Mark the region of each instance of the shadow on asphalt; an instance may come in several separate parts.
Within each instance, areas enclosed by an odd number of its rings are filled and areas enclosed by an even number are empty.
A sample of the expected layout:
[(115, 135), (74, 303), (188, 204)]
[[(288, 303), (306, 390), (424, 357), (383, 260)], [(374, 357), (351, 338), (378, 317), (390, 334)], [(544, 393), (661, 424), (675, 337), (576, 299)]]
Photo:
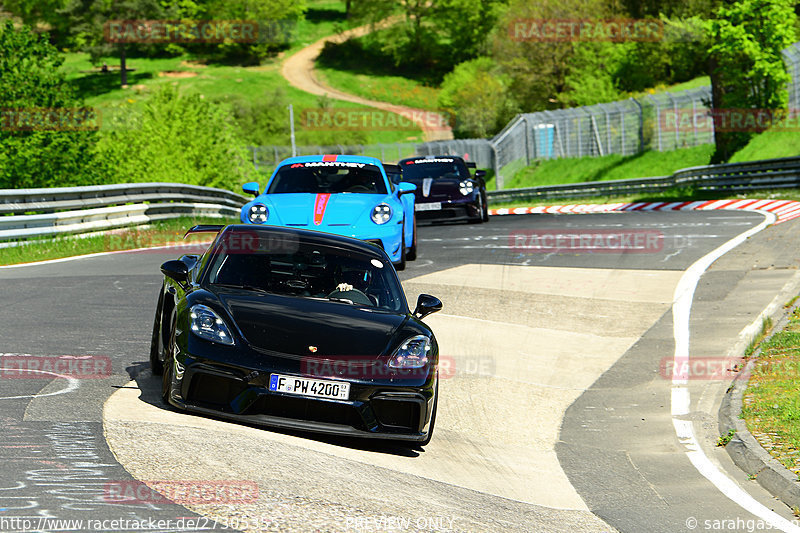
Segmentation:
[[(425, 449), (414, 443), (394, 443), (387, 441), (328, 435), (256, 425), (220, 417), (209, 416), (205, 418), (252, 427), (267, 432), (278, 433), (352, 449), (375, 452), (406, 457), (418, 457)], [(161, 398), (161, 378), (151, 373), (148, 362), (137, 362), (127, 367), (126, 370), (133, 381), (135, 381), (140, 392), (139, 400), (161, 409), (177, 412), (187, 416), (203, 416), (195, 413), (183, 412), (170, 405), (165, 405)]]

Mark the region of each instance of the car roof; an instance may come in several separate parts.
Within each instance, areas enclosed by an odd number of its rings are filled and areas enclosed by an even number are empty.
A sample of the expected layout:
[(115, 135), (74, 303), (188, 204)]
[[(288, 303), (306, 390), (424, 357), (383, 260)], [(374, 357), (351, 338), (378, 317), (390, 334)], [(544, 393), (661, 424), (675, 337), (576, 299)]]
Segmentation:
[(256, 232), (277, 237), (290, 235), (299, 237), (306, 242), (323, 245), (341, 247), (371, 255), (384, 261), (388, 258), (378, 246), (359, 239), (320, 231), (298, 228), (266, 225), (244, 224), (232, 224), (223, 227), (220, 231), (219, 236), (228, 233), (249, 233)]
[(453, 159), (459, 161), (464, 162), (463, 157), (452, 155), (442, 154), (440, 155), (414, 156), (414, 157), (405, 158), (399, 161), (398, 164), (401, 165), (408, 161), (433, 160), (443, 158)]
[(279, 163), (279, 167), (284, 165), (297, 163), (318, 162), (326, 161), (335, 162), (351, 162), (369, 164), (378, 166), (382, 166), (382, 162), (378, 159), (373, 157), (354, 155), (306, 155), (302, 156), (298, 156), (285, 159)]

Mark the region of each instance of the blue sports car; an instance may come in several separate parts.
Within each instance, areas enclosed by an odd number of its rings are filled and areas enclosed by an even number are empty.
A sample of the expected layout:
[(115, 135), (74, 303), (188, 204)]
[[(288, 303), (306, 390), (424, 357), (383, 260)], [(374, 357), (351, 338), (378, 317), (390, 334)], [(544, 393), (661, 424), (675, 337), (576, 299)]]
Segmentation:
[(242, 190), (257, 197), (244, 205), (241, 212), (241, 222), (311, 229), (362, 239), (382, 247), (399, 271), (404, 269), (406, 261), (416, 259), (416, 222), (414, 204), (415, 185), (407, 183), (394, 184), (388, 177), (380, 160), (369, 157), (349, 155), (317, 155), (287, 158), (279, 164), (267, 183), (265, 191), (260, 194), (258, 182), (245, 183)]

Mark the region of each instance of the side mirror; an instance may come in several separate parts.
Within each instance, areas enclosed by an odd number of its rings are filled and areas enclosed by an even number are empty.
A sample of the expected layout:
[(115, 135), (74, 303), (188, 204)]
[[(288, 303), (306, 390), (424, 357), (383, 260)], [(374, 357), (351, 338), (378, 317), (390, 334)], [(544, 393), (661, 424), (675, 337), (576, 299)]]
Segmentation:
[(401, 182), (397, 184), (400, 195), (405, 194), (413, 193), (418, 188), (414, 184), (407, 182)]
[(257, 196), (259, 195), (259, 186), (258, 182), (248, 182), (243, 185), (242, 188), (244, 192)]
[(179, 260), (171, 260), (161, 264), (161, 272), (167, 277), (181, 284), (188, 282), (188, 269), (185, 263)]
[(430, 314), (440, 311), (442, 308), (442, 302), (436, 297), (426, 294), (420, 294), (418, 298), (417, 305), (413, 313), (416, 317), (421, 319)]
[(486, 175), (487, 174), (485, 170), (476, 170), (474, 174), (475, 178), (484, 178)]

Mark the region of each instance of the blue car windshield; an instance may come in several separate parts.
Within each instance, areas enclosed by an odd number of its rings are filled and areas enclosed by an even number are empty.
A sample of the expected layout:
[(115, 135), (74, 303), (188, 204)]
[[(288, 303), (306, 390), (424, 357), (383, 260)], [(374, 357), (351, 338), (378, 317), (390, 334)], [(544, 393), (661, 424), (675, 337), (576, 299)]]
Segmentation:
[(469, 179), (471, 176), (464, 163), (459, 160), (451, 158), (436, 158), (434, 159), (421, 159), (405, 161), (402, 165), (402, 173), (404, 179), (416, 179), (418, 180), (428, 178), (446, 178)]
[(291, 193), (346, 193), (387, 194), (386, 184), (378, 166), (368, 164), (342, 161), (328, 162), (329, 161), (317, 162), (297, 163), (283, 166), (278, 170), (267, 191), (268, 194)]

